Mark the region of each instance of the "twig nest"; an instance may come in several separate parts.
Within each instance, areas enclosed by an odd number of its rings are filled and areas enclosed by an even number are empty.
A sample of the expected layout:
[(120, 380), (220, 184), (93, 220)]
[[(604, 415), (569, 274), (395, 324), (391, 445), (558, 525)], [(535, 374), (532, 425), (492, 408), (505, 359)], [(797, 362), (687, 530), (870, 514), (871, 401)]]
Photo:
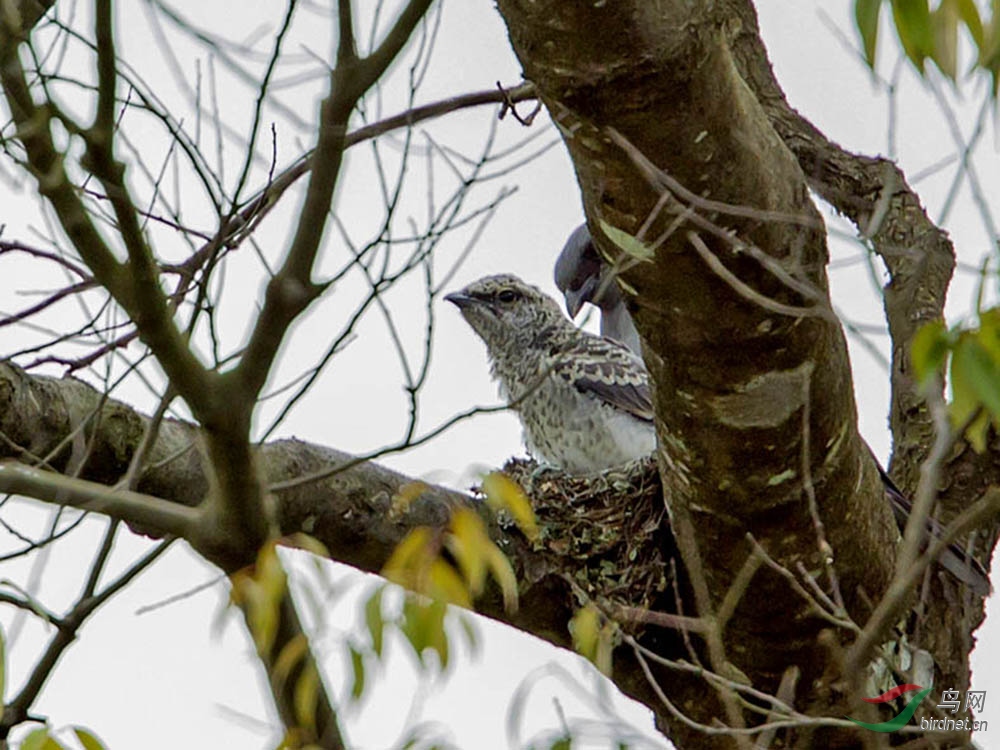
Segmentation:
[(559, 569), (579, 588), (578, 597), (592, 600), (611, 613), (619, 606), (675, 611), (672, 560), (679, 559), (662, 496), (661, 484), (654, 459), (649, 458), (590, 476), (570, 475), (528, 459), (511, 459), (502, 470), (520, 484), (531, 501), (540, 529), (537, 548), (561, 559)]

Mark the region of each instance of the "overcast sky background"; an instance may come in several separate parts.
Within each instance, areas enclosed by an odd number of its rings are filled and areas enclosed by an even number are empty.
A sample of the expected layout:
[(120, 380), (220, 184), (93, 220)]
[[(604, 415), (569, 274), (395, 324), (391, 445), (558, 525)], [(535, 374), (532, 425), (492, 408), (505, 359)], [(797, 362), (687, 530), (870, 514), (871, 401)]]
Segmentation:
[[(218, 574), (179, 544), (151, 570), (97, 614), (58, 668), (35, 709), (58, 725), (83, 724), (93, 729), (111, 748), (272, 747), (277, 725), (240, 619), (225, 609), (227, 591), (222, 583), (143, 615), (136, 611), (216, 579)], [(832, 139), (857, 152), (890, 154), (898, 160), (935, 220), (941, 216), (957, 167), (953, 157), (959, 149), (933, 93), (903, 65), (894, 106), (858, 59), (848, 1), (761, 0), (759, 7), (764, 38), (789, 101)], [(341, 713), (352, 747), (379, 750), (397, 741), (417, 695), (420, 718), (436, 720), (457, 748), (508, 748), (505, 725), (512, 693), (536, 669), (521, 739), (560, 725), (554, 695), (568, 717), (601, 717), (591, 668), (535, 639), (511, 633), (492, 623), (479, 623), (481, 654), (463, 654), (447, 679), (420, 680), (400, 647), (361, 708)], [(512, 272), (552, 292), (551, 265), (566, 236), (583, 219), (580, 198), (568, 158), (559, 143), (516, 171), (503, 173), (515, 160), (558, 139), (544, 114), (529, 131), (509, 117), (497, 125), (498, 150), (534, 134), (529, 148), (486, 168), (493, 176), (474, 191), (471, 204), (486, 204), (505, 188), (516, 188), (482, 229), (472, 224), (442, 241), (435, 265), (439, 281), (472, 240), (471, 252), (448, 285), (452, 289), (488, 273)], [(406, 424), (407, 405), (399, 363), (384, 318), (373, 308), (345, 349), (274, 432), (359, 453), (394, 443)], [(824, 209), (831, 229), (831, 282), (837, 311), (866, 333), (866, 343), (850, 335), (861, 430), (880, 458), (889, 458), (888, 380), (882, 360), (889, 355), (881, 304), (851, 228)], [(446, 0), (441, 11), (436, 48), (417, 103), (518, 82), (521, 75), (498, 14), (487, 0)], [(421, 396), (419, 435), (469, 406), (498, 404), (482, 345), (452, 308), (436, 304), (431, 373)], [(465, 421), (418, 449), (384, 458), (391, 467), (436, 482), (467, 488), (484, 471), (523, 451), (515, 416), (493, 413)], [(478, 152), (495, 121), (494, 107), (445, 117), (414, 132), (415, 154), (398, 217), (425, 223), (428, 193), (443, 201), (456, 182), (429, 139), (467, 154)], [(105, 524), (91, 520), (47, 553), (3, 565), (0, 578), (38, 586), (39, 598), (54, 610), (73, 600)], [(343, 643), (359, 619), (355, 598), (374, 581), (322, 563), (338, 595), (330, 598), (301, 554), (289, 554), (297, 582), (328, 606), (316, 635), (332, 690), (344, 696)], [(353, 274), (310, 310), (288, 341), (271, 386), (275, 391), (312, 365), (365, 292), (363, 279)], [(193, 115), (141, 3), (119, 6), (119, 37), (127, 59), (190, 129)], [(971, 314), (976, 278), (972, 270), (990, 250), (991, 235), (965, 183), (945, 220), (963, 264), (953, 281), (948, 310), (952, 323)], [(339, 187), (336, 211), (352, 241), (362, 242), (378, 229), (382, 203), (367, 146), (351, 151)], [(263, 275), (256, 255), (245, 248), (226, 266), (218, 332), (230, 351), (238, 347), (261, 292)], [(311, 78), (279, 92), (291, 112), (268, 110), (264, 123), (276, 122), (278, 165), (287, 165), (312, 143), (309, 128), (324, 81)], [(234, 39), (248, 38), (263, 22), (269, 25), (257, 46), (269, 50), (279, 16), (269, 3), (177, 3), (181, 13)], [(973, 688), (987, 691), (984, 717), (998, 728), (976, 736), (982, 747), (1000, 747), (1000, 679), (985, 667), (997, 659), (997, 622), (988, 619), (973, 657)], [(32, 240), (50, 233), (28, 186), (11, 183), (5, 164), (0, 189), (5, 239)], [(386, 295), (405, 348), (418, 363), (426, 322), (419, 274)], [(0, 621), (10, 640), (8, 684), (19, 686), (50, 632), (4, 607)], [(302, 70), (316, 70), (315, 56), (330, 60), (332, 23), (307, 4), (300, 9), (288, 48), (302, 59)], [(25, 305), (18, 292), (55, 287), (50, 267), (0, 257), (0, 315)], [(243, 134), (247, 129), (254, 95), (217, 66), (216, 95), (225, 120)], [(1000, 194), (997, 122), (990, 117), (973, 157), (986, 197)], [(284, 200), (257, 232), (262, 252), (273, 261), (287, 244), (297, 200)], [(52, 519), (49, 507), (16, 500), (3, 507), (4, 520), (25, 532), (38, 533)], [(167, 143), (151, 120), (126, 120), (127, 131), (153, 166), (165, 158)], [(984, 95), (983, 87), (967, 81), (960, 96), (944, 94), (968, 139)], [(207, 92), (209, 66), (205, 49), (169, 32), (181, 71), (192, 80), (199, 69)], [(405, 64), (371, 105), (371, 120), (406, 109)], [(349, 259), (343, 236), (331, 227), (319, 276), (333, 272)], [(211, 213), (199, 201), (198, 188), (178, 184), (188, 221), (211, 229)], [(113, 395), (149, 412), (157, 399), (137, 378), (116, 389)], [(122, 531), (114, 557), (119, 569), (148, 549), (148, 542)], [(619, 699), (611, 710), (648, 733), (648, 711)], [(40, 334), (24, 327), (4, 330), (4, 352), (16, 351)], [(58, 11), (90, 34), (89, 6), (66, 3)], [(182, 259), (188, 248), (155, 228), (163, 257)], [(63, 329), (80, 311), (72, 303), (55, 310), (42, 322)], [(898, 54), (894, 40), (884, 40), (879, 71), (890, 77)], [(257, 419), (261, 435), (282, 406), (280, 396), (264, 404)], [(402, 134), (383, 139), (383, 156), (390, 165), (402, 151)], [(86, 76), (87, 57), (69, 48), (66, 67)], [(241, 153), (223, 154), (228, 185), (234, 181)], [(0, 554), (15, 548), (17, 540), (0, 534)], [(262, 185), (267, 164), (256, 169), (250, 185)], [(918, 180), (918, 176), (950, 156), (953, 162)], [(592, 748), (609, 747), (609, 741), (594, 735)]]

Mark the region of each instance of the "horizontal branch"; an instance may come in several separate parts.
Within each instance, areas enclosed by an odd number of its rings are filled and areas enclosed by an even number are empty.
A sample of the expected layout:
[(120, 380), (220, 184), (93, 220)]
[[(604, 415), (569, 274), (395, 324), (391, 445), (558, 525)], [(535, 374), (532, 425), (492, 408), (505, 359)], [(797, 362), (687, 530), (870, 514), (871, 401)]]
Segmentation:
[(194, 537), (204, 516), (196, 509), (182, 506), (142, 493), (126, 490), (117, 490), (102, 484), (38, 469), (10, 460), (0, 460), (0, 492), (25, 496), (53, 504), (96, 512), (146, 528), (154, 529), (162, 536)]
[[(351, 465), (348, 469), (272, 493), (282, 534), (307, 533), (325, 546), (334, 560), (378, 574), (400, 541), (416, 526), (445, 526), (454, 507), (472, 507), (486, 519), (491, 539), (507, 554), (518, 576), (521, 607), (509, 613), (500, 590), (489, 590), (477, 603), (477, 612), (563, 647), (572, 647), (567, 624), (578, 604), (566, 580), (578, 580), (591, 561), (588, 555), (575, 555), (556, 545), (542, 550), (531, 545), (520, 533), (496, 522), (485, 505), (466, 493), (420, 482), (420, 495), (402, 510), (394, 508), (394, 497), (415, 487), (415, 479), (372, 462), (353, 464), (351, 454), (291, 438), (259, 446), (256, 459), (264, 479), (272, 486), (337, 465)], [(140, 471), (135, 494), (145, 502), (118, 502), (112, 489), (92, 483), (114, 484), (125, 474), (150, 419), (77, 380), (30, 376), (11, 364), (0, 362), (0, 457), (26, 462), (43, 455), (52, 469), (63, 470), (71, 463), (70, 437), (83, 428), (93, 449), (78, 469), (88, 495), (106, 493), (105, 505), (87, 507), (112, 511), (127, 522), (143, 521), (145, 534), (181, 533), (200, 512), (181, 505), (197, 505), (209, 489), (195, 425), (175, 420), (163, 420), (146, 469)], [(630, 671), (623, 663), (614, 676), (622, 690), (653, 708), (656, 696), (637, 670)], [(199, 531), (188, 528), (190, 535), (181, 534), (209, 561), (226, 568), (232, 551), (219, 558), (212, 546), (200, 546)], [(49, 481), (54, 475), (21, 467), (7, 476), (43, 474)], [(162, 504), (171, 505), (174, 512), (133, 514), (147, 506), (161, 511)], [(11, 482), (9, 489), (34, 491)], [(574, 524), (579, 523), (578, 510), (572, 510)], [(661, 564), (655, 571), (657, 580), (663, 575)]]

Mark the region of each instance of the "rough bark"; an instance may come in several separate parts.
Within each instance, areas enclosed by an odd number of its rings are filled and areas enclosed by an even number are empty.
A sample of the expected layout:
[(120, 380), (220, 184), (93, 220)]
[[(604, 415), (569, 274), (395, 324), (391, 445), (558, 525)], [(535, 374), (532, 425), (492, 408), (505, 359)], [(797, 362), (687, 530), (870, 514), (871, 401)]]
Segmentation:
[[(920, 323), (940, 317), (954, 261), (948, 238), (930, 223), (899, 170), (884, 160), (853, 156), (831, 143), (789, 107), (771, 73), (750, 2), (585, 3), (499, 0), (513, 48), (560, 130), (576, 170), (591, 230), (607, 259), (620, 262), (636, 245), (601, 227), (610, 226), (646, 243), (665, 235), (652, 262), (624, 263), (623, 280), (635, 290), (633, 302), (655, 388), (663, 484), (689, 570), (704, 569), (701, 614), (718, 607), (748, 553), (747, 531), (790, 571), (802, 564), (826, 583), (808, 498), (814, 493), (847, 610), (860, 624), (892, 575), (896, 535), (857, 426), (849, 363), (840, 326), (821, 311), (828, 308), (824, 231), (806, 190), (810, 185), (869, 234), (893, 277), (886, 293), (886, 310), (894, 343), (892, 422), (901, 480), (911, 491), (933, 437), (931, 420), (909, 372), (909, 345)], [(726, 630), (727, 658), (763, 690), (776, 690), (784, 668), (793, 663), (804, 671), (795, 703), (815, 707), (838, 702), (836, 666), (807, 607), (776, 575), (757, 574)], [(944, 683), (966, 685), (969, 634), (983, 617), (980, 600), (962, 602), (961, 638), (954, 638), (954, 592), (930, 602), (920, 644), (934, 653)], [(719, 710), (681, 692), (672, 697), (693, 707), (692, 717), (708, 722)], [(977, 495), (943, 498), (946, 519), (970, 503), (992, 479), (979, 484)], [(709, 252), (697, 251), (687, 229), (696, 227)], [(671, 732), (695, 739), (687, 728), (671, 720)], [(664, 173), (689, 191), (665, 187)], [(783, 282), (773, 264), (803, 286)], [(653, 164), (642, 172), (636, 152)], [(718, 204), (756, 209), (756, 215)]]
[[(920, 465), (927, 459), (935, 434), (925, 395), (918, 389), (911, 371), (911, 345), (920, 325), (943, 318), (947, 292), (955, 264), (955, 253), (947, 233), (932, 223), (900, 169), (890, 160), (851, 153), (833, 142), (788, 104), (768, 61), (752, 7), (740, 2), (732, 4), (742, 23), (733, 49), (741, 73), (764, 107), (775, 130), (796, 157), (813, 190), (856, 225), (860, 235), (867, 236), (889, 272), (890, 280), (884, 290), (886, 318), (892, 343), (890, 426), (893, 438), (891, 470), (898, 484), (912, 494), (917, 487)], [(986, 616), (982, 600), (957, 596), (935, 578), (925, 604), (922, 646), (935, 654), (942, 684), (965, 685), (969, 684), (968, 655), (975, 641), (971, 634)], [(949, 521), (983, 495), (990, 486), (1000, 484), (1000, 463), (995, 443), (984, 454), (976, 454), (965, 441), (958, 442), (943, 469), (938, 498), (939, 519)], [(995, 521), (981, 530), (975, 549), (980, 560), (987, 565), (1000, 528)]]
[[(519, 577), (520, 605), (516, 612), (506, 611), (501, 593), (492, 589), (476, 604), (478, 612), (565, 648), (572, 645), (567, 625), (578, 603), (567, 581), (586, 561), (535, 548), (515, 530), (499, 525), (472, 495), (426, 484), (420, 496), (399, 513), (390, 513), (393, 498), (414, 479), (368, 461), (318, 480), (273, 493), (282, 534), (308, 533), (330, 550), (332, 559), (377, 574), (406, 533), (418, 525), (438, 527), (447, 523), (450, 508), (460, 505), (476, 508), (487, 518), (493, 540), (508, 554)], [(150, 420), (123, 403), (107, 398), (83, 381), (29, 375), (10, 363), (0, 364), (0, 458), (32, 463), (46, 456), (45, 467), (109, 486), (124, 476)], [(191, 507), (200, 505), (210, 487), (196, 425), (169, 419), (162, 422), (148, 464), (135, 489), (140, 492)], [(257, 463), (266, 481), (272, 485), (353, 462), (353, 456), (331, 448), (291, 439), (264, 444), (258, 448)], [(623, 660), (614, 677), (624, 691), (654, 708), (656, 695), (634, 666)], [(216, 554), (212, 547), (197, 548), (197, 538), (190, 540), (204, 557), (226, 570), (231, 553)], [(148, 524), (141, 531), (158, 536), (164, 530)], [(135, 520), (125, 511), (114, 516), (127, 522)], [(248, 559), (257, 551), (246, 550)]]

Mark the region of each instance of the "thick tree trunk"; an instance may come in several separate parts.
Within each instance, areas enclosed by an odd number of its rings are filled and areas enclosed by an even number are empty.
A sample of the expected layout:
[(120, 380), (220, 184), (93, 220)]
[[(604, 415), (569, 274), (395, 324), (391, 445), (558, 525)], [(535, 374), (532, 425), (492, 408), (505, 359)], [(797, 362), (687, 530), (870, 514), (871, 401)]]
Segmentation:
[[(934, 437), (928, 410), (909, 373), (909, 345), (920, 323), (940, 317), (954, 261), (948, 239), (930, 223), (897, 169), (882, 160), (852, 156), (831, 143), (788, 106), (770, 70), (750, 1), (569, 3), (552, 0), (499, 0), (514, 49), (563, 136), (577, 173), (591, 230), (606, 259), (623, 265), (622, 279), (634, 289), (635, 316), (654, 383), (664, 492), (703, 616), (719, 609), (750, 552), (749, 533), (788, 571), (809, 570), (829, 592), (827, 555), (848, 613), (862, 626), (893, 574), (897, 538), (867, 449), (858, 435), (850, 369), (841, 328), (832, 314), (827, 292), (825, 232), (806, 190), (810, 185), (872, 236), (893, 277), (885, 299), (894, 345), (892, 421), (905, 485), (911, 490)], [(732, 663), (757, 687), (773, 692), (790, 664), (802, 669), (795, 705), (838, 713), (838, 679), (857, 680), (859, 675), (839, 675), (826, 626), (781, 577), (769, 571), (754, 575), (725, 631), (725, 652), (712, 654), (717, 670)], [(951, 592), (928, 602), (921, 646), (932, 651), (943, 683), (966, 685), (969, 638), (954, 638), (955, 624), (966, 637), (982, 618), (982, 602)], [(672, 688), (670, 699), (691, 709), (691, 717), (709, 723), (719, 707)], [(947, 519), (976, 497), (943, 500)], [(671, 717), (674, 736), (697, 736)], [(820, 543), (812, 497), (829, 546)], [(876, 221), (880, 198), (886, 213)]]

